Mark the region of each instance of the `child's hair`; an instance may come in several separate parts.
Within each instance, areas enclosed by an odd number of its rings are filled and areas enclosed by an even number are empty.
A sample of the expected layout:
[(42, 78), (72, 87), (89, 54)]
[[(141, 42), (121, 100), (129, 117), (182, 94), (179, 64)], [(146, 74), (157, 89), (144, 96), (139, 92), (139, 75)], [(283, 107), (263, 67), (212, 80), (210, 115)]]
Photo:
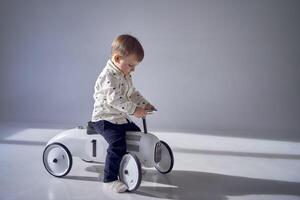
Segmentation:
[(127, 56), (133, 54), (135, 55), (139, 63), (140, 62), (143, 60), (144, 56), (144, 51), (142, 46), (138, 40), (138, 39), (130, 35), (126, 34), (122, 35), (120, 35), (113, 41), (112, 45), (111, 54), (113, 55), (117, 53), (118, 54), (122, 56)]

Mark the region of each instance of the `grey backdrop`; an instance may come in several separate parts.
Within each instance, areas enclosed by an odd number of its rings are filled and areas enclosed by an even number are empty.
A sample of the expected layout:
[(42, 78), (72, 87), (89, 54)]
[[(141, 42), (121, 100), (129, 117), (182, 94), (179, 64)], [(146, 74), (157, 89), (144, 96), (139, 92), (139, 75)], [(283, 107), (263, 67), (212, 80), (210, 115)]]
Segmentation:
[(204, 130), (215, 131), (228, 131), (300, 133), (300, 41), (300, 1), (282, 0), (218, 0), (197, 1), (161, 0), (152, 1), (132, 0), (109, 1), (91, 0), (50, 0), (46, 1), (36, 0), (0, 0), (0, 87), (1, 95), (0, 104), (1, 108), (0, 117), (1, 121), (47, 123), (75, 125), (83, 123), (90, 119), (93, 105), (93, 89), (94, 83), (110, 55), (110, 44), (118, 34), (129, 33), (139, 38), (145, 49), (145, 59), (138, 67), (134, 76), (134, 85), (160, 110), (156, 115), (149, 117), (149, 125), (152, 129), (186, 131), (200, 133)]

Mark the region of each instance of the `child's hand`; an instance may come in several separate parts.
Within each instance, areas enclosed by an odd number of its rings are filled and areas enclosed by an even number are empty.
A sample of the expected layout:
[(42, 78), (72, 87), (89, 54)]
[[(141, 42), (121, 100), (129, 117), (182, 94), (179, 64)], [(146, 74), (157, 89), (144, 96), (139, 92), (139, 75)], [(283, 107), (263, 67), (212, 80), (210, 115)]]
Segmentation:
[(140, 107), (136, 107), (135, 111), (134, 111), (133, 115), (138, 118), (142, 118), (146, 116), (147, 114), (147, 110)]
[(157, 110), (154, 106), (149, 103), (147, 105), (146, 103), (145, 110), (152, 112), (150, 111), (157, 111)]

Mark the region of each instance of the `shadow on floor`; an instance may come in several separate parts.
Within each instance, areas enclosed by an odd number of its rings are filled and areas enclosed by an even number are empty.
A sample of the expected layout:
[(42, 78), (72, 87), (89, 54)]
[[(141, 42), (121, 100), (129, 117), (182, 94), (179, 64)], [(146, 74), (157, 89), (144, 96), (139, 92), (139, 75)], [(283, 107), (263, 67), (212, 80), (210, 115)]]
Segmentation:
[(104, 165), (98, 164), (100, 165), (93, 165), (86, 167), (86, 169), (85, 170), (89, 172), (93, 172), (97, 174), (99, 176), (97, 177), (93, 176), (89, 177), (85, 176), (80, 176), (68, 175), (61, 178), (63, 179), (67, 179), (81, 181), (87, 181), (98, 182), (102, 182), (103, 178)]
[[(143, 196), (160, 198), (191, 200), (226, 200), (228, 196), (261, 195), (290, 195), (300, 197), (300, 183), (292, 182), (260, 179), (209, 173), (205, 172), (187, 171), (174, 170), (170, 173), (165, 175), (151, 169), (146, 171), (142, 178), (145, 184), (142, 184), (138, 190), (133, 193)], [(101, 182), (100, 177), (67, 176), (63, 178), (84, 181), (97, 181)], [(104, 166), (100, 165), (91, 165), (85, 169), (88, 171), (102, 174)]]
[(153, 187), (147, 186), (141, 186), (136, 193), (142, 195), (151, 197), (175, 199), (194, 200), (223, 200), (228, 198), (225, 196), (231, 196), (254, 195), (258, 194), (271, 195), (287, 195), (300, 196), (300, 183), (260, 179), (232, 176), (219, 174), (189, 171), (172, 171), (170, 174), (164, 175), (152, 170), (147, 172), (143, 179), (143, 181), (166, 184), (166, 186)]
[(66, 179), (68, 179), (82, 181), (88, 181), (97, 182), (101, 182), (100, 177), (94, 177), (78, 176), (66, 176), (61, 178)]

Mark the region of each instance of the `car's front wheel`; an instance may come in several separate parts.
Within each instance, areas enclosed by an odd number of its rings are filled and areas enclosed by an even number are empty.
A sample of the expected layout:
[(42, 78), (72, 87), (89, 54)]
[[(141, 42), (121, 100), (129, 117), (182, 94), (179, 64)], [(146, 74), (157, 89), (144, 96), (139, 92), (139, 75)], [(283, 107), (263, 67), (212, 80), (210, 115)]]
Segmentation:
[(142, 177), (141, 170), (141, 166), (140, 162), (137, 157), (137, 156), (131, 153), (128, 153), (123, 156), (123, 157), (120, 164), (119, 177), (122, 182), (127, 185), (128, 189), (128, 191), (133, 191), (137, 189), (140, 186)]
[(156, 144), (155, 149), (155, 167), (159, 172), (164, 174), (168, 173), (172, 170), (174, 163), (174, 158), (173, 153), (171, 149), (167, 143), (163, 141), (160, 141)]

